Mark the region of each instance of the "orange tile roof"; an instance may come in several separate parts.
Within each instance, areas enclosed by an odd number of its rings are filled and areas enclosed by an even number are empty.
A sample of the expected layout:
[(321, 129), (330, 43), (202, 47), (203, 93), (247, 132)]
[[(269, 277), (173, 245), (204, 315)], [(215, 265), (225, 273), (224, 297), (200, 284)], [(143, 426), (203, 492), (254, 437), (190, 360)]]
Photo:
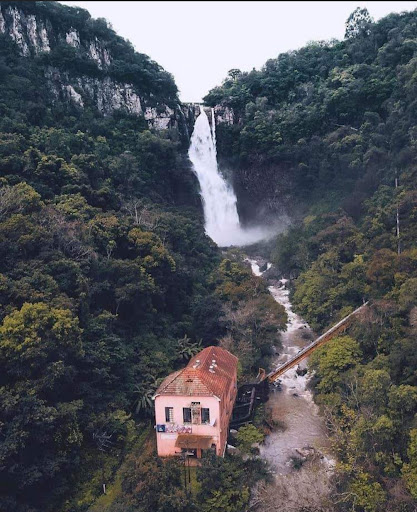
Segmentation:
[(156, 392), (155, 396), (160, 395), (178, 395), (215, 396), (222, 399), (232, 384), (236, 379), (238, 358), (226, 350), (216, 346), (211, 346), (204, 349), (192, 358), (184, 369), (173, 373), (166, 377)]

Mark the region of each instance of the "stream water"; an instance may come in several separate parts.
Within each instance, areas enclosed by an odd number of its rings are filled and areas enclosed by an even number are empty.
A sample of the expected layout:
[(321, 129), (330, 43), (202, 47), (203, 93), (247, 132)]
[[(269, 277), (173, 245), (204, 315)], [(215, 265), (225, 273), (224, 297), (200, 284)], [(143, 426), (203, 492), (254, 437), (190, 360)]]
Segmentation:
[[(323, 419), (319, 414), (318, 408), (312, 398), (312, 393), (306, 388), (311, 374), (300, 375), (300, 371), (306, 368), (306, 360), (298, 366), (289, 370), (280, 378), (281, 384), (271, 392), (269, 400), (266, 405), (271, 411), (271, 417), (283, 423), (283, 429), (278, 429), (270, 434), (261, 447), (261, 456), (268, 461), (276, 474), (287, 474), (293, 470), (292, 457), (307, 457), (315, 454), (325, 470), (332, 468), (334, 462), (329, 453), (329, 446)], [(269, 291), (276, 301), (285, 307), (288, 317), (287, 329), (281, 336), (282, 344), (272, 366), (282, 364), (313, 340), (313, 333), (307, 323), (299, 316), (293, 313), (285, 278), (269, 286)], [(256, 260), (249, 260), (254, 274), (258, 276), (263, 276)]]

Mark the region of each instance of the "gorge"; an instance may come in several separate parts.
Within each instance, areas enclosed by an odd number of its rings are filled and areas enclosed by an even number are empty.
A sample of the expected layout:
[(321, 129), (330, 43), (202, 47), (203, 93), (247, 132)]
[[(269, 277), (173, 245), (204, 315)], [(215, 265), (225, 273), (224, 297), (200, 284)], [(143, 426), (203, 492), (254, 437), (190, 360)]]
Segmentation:
[[(269, 59), (262, 68), (246, 72), (234, 69), (197, 104), (181, 103), (174, 77), (148, 56), (138, 52), (103, 19), (93, 19), (86, 10), (50, 2), (1, 2), (0, 10), (0, 509), (9, 512), (196, 512), (296, 512), (307, 511), (415, 512), (417, 501), (417, 127), (417, 11), (393, 14), (374, 22), (366, 9), (356, 9), (346, 22), (346, 37), (340, 40), (317, 41)], [(344, 333), (310, 356), (308, 378), (293, 371), (234, 441), (239, 453), (223, 458), (206, 458), (201, 466), (186, 472), (181, 458), (163, 463), (155, 456), (151, 398), (166, 375), (179, 371), (200, 350), (215, 343), (240, 357), (239, 379), (249, 382), (276, 357), (284, 357), (305, 344), (311, 330), (322, 333), (371, 297), (374, 305)], [(318, 441), (318, 452), (337, 458), (336, 467), (321, 458), (315, 472), (307, 448)], [(268, 423), (268, 406), (282, 411), (286, 425)], [(293, 497), (300, 484), (308, 497), (320, 495), (318, 502), (304, 504)], [(157, 20), (156, 37), (175, 37), (175, 31)]]

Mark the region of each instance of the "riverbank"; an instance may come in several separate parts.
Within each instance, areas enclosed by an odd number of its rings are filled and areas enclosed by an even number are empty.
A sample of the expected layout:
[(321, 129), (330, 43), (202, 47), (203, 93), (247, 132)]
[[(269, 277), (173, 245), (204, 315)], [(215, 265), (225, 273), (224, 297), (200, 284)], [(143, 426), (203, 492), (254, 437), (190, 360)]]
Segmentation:
[[(267, 414), (272, 420), (282, 426), (269, 434), (260, 448), (260, 456), (270, 464), (273, 476), (273, 483), (256, 488), (253, 500), (257, 510), (264, 512), (281, 511), (292, 512), (304, 510), (306, 506), (321, 506), (320, 510), (330, 510), (331, 478), (335, 463), (332, 455), (324, 421), (320, 415), (308, 385), (311, 375), (308, 371), (306, 360), (299, 367), (292, 368), (281, 377), (279, 385), (272, 389), (266, 406)], [(262, 275), (270, 273), (270, 264), (254, 259), (248, 259), (254, 274), (266, 278), (269, 290), (274, 299), (285, 307), (288, 317), (287, 330), (281, 336), (282, 346), (279, 348), (271, 366), (277, 366), (286, 361), (313, 340), (315, 335), (307, 323), (292, 310), (286, 279), (276, 280)]]

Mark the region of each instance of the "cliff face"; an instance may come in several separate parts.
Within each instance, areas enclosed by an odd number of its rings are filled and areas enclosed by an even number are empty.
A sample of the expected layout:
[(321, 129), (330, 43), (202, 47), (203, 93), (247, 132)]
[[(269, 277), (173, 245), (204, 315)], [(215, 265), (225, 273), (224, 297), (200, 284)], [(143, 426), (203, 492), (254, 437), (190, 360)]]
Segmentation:
[[(20, 55), (29, 59), (37, 59), (43, 70), (52, 103), (68, 103), (78, 108), (93, 106), (104, 115), (110, 115), (118, 110), (123, 110), (131, 114), (144, 117), (151, 129), (162, 130), (176, 127), (182, 132), (185, 138), (190, 137), (196, 119), (200, 112), (201, 104), (180, 104), (176, 96), (175, 84), (170, 84), (175, 93), (168, 98), (164, 95), (159, 98), (157, 92), (145, 89), (133, 81), (121, 80), (124, 55), (117, 54), (121, 45), (125, 45), (126, 54), (131, 54), (133, 49), (119, 37), (116, 42), (114, 32), (103, 21), (90, 19), (87, 11), (75, 8), (68, 8), (54, 2), (19, 2), (0, 2), (0, 33), (15, 43)], [(232, 109), (222, 106), (215, 106), (215, 124), (233, 124), (237, 122)], [(130, 55), (125, 67), (135, 69), (135, 64)], [(211, 122), (210, 108), (206, 107), (206, 111)], [(160, 72), (160, 68), (153, 62), (154, 67)], [(98, 28), (93, 25), (101, 22)], [(124, 76), (133, 74), (124, 72)]]
[(21, 52), (25, 56), (36, 55), (41, 52), (51, 52), (49, 35), (51, 31), (51, 24), (42, 20), (37, 20), (34, 14), (25, 14), (22, 10), (16, 7), (9, 6), (4, 8), (0, 6), (0, 32), (9, 35), (19, 47)]
[[(91, 20), (87, 12), (77, 8), (68, 8), (51, 2), (53, 9), (41, 2), (0, 2), (0, 33), (11, 39), (17, 45), (19, 53), (24, 57), (37, 59), (44, 68), (44, 73), (51, 95), (52, 101), (66, 101), (80, 108), (84, 108), (86, 104), (93, 105), (104, 115), (108, 115), (117, 110), (122, 110), (135, 115), (143, 115), (152, 128), (163, 129), (178, 125), (178, 114), (173, 107), (177, 102), (175, 84), (170, 76), (145, 56), (140, 56), (147, 68), (151, 64), (154, 72), (163, 74), (168, 83), (171, 78), (170, 88), (174, 93), (164, 97), (147, 85), (142, 88), (133, 82), (119, 79), (121, 63), (134, 70), (137, 64), (132, 58), (132, 48), (120, 38), (116, 38), (113, 31), (100, 20)], [(125, 44), (129, 55), (129, 62), (123, 63), (120, 55), (115, 55), (114, 46)], [(98, 30), (93, 26), (93, 21), (102, 23)], [(80, 13), (85, 23), (79, 22)], [(72, 26), (72, 21), (81, 26)], [(78, 62), (79, 66), (71, 65)]]
[[(208, 117), (208, 118), (211, 125), (212, 119), (211, 108), (199, 103), (184, 103), (181, 107), (182, 115), (190, 135), (191, 135), (195, 121), (199, 115), (203, 107)], [(214, 108), (214, 117), (216, 125), (224, 124), (229, 125), (237, 124), (238, 120), (235, 117), (233, 109), (222, 105), (216, 105)]]

